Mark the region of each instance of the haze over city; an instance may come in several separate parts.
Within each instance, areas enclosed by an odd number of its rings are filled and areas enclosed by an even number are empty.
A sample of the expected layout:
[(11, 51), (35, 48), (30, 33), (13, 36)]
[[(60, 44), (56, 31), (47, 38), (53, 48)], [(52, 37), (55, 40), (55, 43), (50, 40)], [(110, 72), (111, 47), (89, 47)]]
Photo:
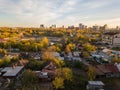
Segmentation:
[(0, 26), (11, 26), (9, 27), (26, 26), (38, 26), (38, 28), (40, 24), (44, 24), (47, 26), (52, 25), (50, 24), (55, 24), (58, 26), (59, 26), (66, 25), (64, 26), (73, 25), (77, 25), (81, 22), (89, 26), (96, 25), (94, 24), (101, 25), (107, 24), (111, 27), (118, 26), (120, 25), (120, 4), (120, 0), (0, 0)]

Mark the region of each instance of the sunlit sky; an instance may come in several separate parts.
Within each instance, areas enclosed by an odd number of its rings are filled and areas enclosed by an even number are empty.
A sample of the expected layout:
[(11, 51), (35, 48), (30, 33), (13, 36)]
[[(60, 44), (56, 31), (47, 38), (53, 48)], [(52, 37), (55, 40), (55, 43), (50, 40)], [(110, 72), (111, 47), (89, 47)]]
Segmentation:
[(120, 0), (0, 0), (0, 26), (15, 26), (13, 27), (22, 26), (39, 27), (40, 24), (45, 24), (43, 25), (49, 26), (53, 24), (55, 24), (58, 26), (59, 26), (66, 25), (64, 26), (72, 25), (76, 25), (76, 26), (80, 23), (90, 26), (97, 24), (95, 25), (100, 25), (109, 24), (107, 25), (112, 27), (116, 26), (120, 26)]

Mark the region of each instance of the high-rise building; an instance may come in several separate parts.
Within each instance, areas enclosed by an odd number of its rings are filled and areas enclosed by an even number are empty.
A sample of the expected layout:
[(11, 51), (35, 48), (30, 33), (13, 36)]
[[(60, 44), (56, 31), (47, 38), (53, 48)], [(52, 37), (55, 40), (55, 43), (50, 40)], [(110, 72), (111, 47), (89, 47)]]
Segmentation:
[(108, 25), (106, 23), (103, 27), (104, 30), (107, 30), (108, 29)]
[(94, 27), (93, 25), (93, 30), (99, 30), (100, 28), (100, 26), (96, 25)]
[(52, 24), (50, 28), (56, 28), (56, 25), (54, 23), (53, 26)]
[(70, 25), (72, 26), (68, 26), (68, 29), (74, 29), (75, 28), (74, 25)]
[(79, 29), (83, 29), (83, 24), (81, 22), (79, 25)]
[(82, 24), (81, 22), (79, 25), (79, 29), (87, 29), (87, 26)]
[(44, 28), (44, 24), (42, 24), (41, 23), (40, 28)]
[(120, 27), (118, 26), (116, 26), (116, 30), (120, 30)]

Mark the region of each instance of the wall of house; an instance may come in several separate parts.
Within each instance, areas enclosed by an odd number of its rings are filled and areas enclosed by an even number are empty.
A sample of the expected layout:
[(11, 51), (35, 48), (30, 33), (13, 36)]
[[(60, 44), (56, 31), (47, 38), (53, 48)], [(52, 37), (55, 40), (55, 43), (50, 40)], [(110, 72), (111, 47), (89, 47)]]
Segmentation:
[(116, 34), (118, 35), (114, 35), (113, 45), (120, 45), (120, 34)]

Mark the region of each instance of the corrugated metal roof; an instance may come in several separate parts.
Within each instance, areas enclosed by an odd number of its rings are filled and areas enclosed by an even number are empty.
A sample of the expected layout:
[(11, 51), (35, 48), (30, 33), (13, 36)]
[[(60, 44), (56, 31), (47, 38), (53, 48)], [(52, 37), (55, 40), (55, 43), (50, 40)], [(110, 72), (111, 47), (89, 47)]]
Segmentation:
[(101, 81), (89, 81), (87, 82), (91, 85), (100, 85), (104, 86), (104, 83)]
[(12, 67), (6, 67), (0, 72), (6, 72), (6, 73), (2, 75), (5, 76), (16, 76), (21, 70), (22, 68), (23, 70), (24, 66), (18, 66), (14, 68)]

